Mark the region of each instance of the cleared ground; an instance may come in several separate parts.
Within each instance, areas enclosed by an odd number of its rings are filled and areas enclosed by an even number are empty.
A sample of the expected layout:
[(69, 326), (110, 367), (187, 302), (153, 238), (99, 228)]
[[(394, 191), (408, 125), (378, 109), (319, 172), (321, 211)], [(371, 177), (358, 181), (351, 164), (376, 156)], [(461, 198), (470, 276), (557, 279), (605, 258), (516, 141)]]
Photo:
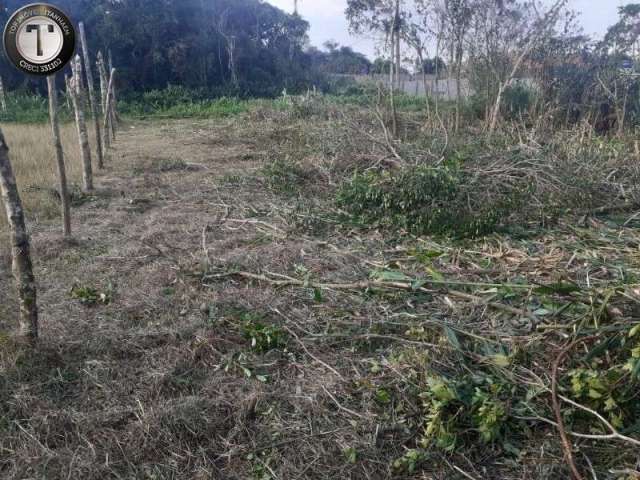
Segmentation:
[[(566, 478), (566, 465), (555, 428), (533, 418), (521, 435), (530, 447), (504, 460), (504, 450), (481, 443), (471, 457), (435, 451), (428, 461), (416, 460), (416, 466), (393, 463), (414, 446), (425, 426), (418, 393), (430, 375), (452, 371), (451, 356), (469, 337), (509, 346), (509, 351), (483, 357), (543, 393), (550, 376), (539, 377), (510, 365), (520, 353), (562, 348), (566, 325), (549, 305), (539, 305), (535, 320), (509, 304), (499, 285), (512, 282), (555, 284), (570, 279), (598, 286), (616, 277), (618, 267), (635, 273), (640, 266), (638, 231), (613, 221), (560, 226), (555, 230), (522, 240), (497, 236), (452, 246), (431, 240), (341, 228), (339, 232), (301, 207), (300, 197), (273, 194), (260, 179), (268, 141), (287, 134), (276, 126), (243, 117), (231, 120), (136, 123), (125, 125), (105, 170), (98, 175), (96, 195), (81, 197), (73, 211), (74, 242), (63, 243), (56, 219), (31, 221), (41, 315), (42, 341), (36, 352), (16, 351), (5, 334), (0, 339), (0, 476), (4, 478), (365, 479), (402, 478), (443, 479), (472, 478)], [(16, 311), (9, 268), (9, 254), (5, 241), (0, 246), (0, 331), (11, 332)], [(638, 292), (627, 291), (632, 300), (618, 306), (610, 297), (604, 305), (613, 320), (637, 316)], [(381, 288), (356, 282), (403, 282), (402, 277), (388, 272), (425, 275), (435, 281), (407, 288)], [(620, 457), (601, 461), (611, 467), (633, 464), (633, 451), (620, 451)], [(437, 280), (444, 277), (463, 285), (443, 287)], [(537, 373), (550, 371), (552, 365), (543, 358)], [(10, 145), (15, 143), (16, 127), (5, 132)], [(542, 328), (531, 322), (547, 317)], [(16, 167), (23, 179), (25, 166)]]

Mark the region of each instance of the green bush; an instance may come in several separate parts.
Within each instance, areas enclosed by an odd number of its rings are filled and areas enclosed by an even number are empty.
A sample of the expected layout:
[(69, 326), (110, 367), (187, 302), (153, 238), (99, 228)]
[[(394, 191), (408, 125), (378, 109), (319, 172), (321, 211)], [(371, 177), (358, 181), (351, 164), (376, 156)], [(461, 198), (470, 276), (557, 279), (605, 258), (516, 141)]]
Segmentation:
[(522, 115), (528, 113), (535, 102), (537, 93), (531, 88), (523, 84), (516, 84), (505, 89), (503, 103), (503, 115), (508, 119), (517, 119)]
[(262, 170), (262, 175), (265, 180), (267, 187), (279, 193), (292, 194), (296, 192), (306, 184), (308, 180), (308, 173), (299, 164), (287, 159), (276, 159), (266, 165)]
[(416, 167), (405, 167), (397, 171), (357, 173), (338, 190), (337, 202), (340, 207), (350, 213), (357, 222), (386, 227), (400, 228), (415, 234), (448, 234), (459, 237), (475, 237), (495, 231), (502, 220), (519, 208), (521, 202), (512, 191), (509, 195), (498, 196), (489, 202), (482, 198), (483, 192), (468, 191), (468, 177), (456, 168), (446, 167), (436, 168), (420, 166)]
[(119, 102), (119, 108), (122, 114), (137, 117), (193, 118), (220, 118), (232, 116), (248, 111), (248, 102), (235, 98), (224, 97), (216, 98), (210, 97), (210, 93), (203, 89), (191, 90), (181, 86), (170, 86), (163, 90), (154, 90), (137, 95), (131, 96)]

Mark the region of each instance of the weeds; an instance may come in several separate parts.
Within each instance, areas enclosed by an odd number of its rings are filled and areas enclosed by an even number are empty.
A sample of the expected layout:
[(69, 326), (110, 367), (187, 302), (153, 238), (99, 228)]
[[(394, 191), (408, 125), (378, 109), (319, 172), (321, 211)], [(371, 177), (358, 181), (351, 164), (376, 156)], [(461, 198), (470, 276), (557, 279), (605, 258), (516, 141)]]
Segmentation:
[(71, 298), (78, 300), (82, 304), (89, 307), (95, 306), (99, 304), (107, 305), (113, 301), (113, 286), (111, 285), (103, 292), (98, 291), (96, 288), (89, 286), (74, 285), (70, 292)]

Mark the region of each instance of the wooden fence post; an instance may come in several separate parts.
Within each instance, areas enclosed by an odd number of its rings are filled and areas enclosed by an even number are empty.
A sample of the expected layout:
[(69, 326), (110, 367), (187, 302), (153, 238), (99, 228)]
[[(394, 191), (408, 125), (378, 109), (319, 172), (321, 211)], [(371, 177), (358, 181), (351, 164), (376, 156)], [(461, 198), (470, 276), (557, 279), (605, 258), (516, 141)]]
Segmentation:
[(67, 88), (70, 90), (74, 107), (81, 156), (83, 167), (83, 190), (89, 192), (93, 190), (93, 176), (90, 149), (84, 109), (84, 102), (85, 100), (82, 82), (82, 63), (78, 54), (71, 64), (72, 70), (72, 77)]
[(57, 91), (56, 87), (55, 74), (47, 77), (49, 104), (49, 113), (52, 130), (53, 140), (53, 144), (56, 154), (62, 216), (63, 222), (63, 231), (66, 238), (71, 237), (70, 201), (67, 183), (66, 172), (63, 149), (60, 137), (60, 133), (57, 113), (58, 113)]
[[(107, 88), (105, 105), (104, 118), (104, 128), (106, 133), (109, 123), (112, 118), (112, 102), (113, 96), (112, 94), (113, 90), (113, 86), (116, 74), (116, 70), (115, 68), (111, 70), (108, 84)], [(106, 139), (109, 135), (105, 134), (105, 146), (106, 144)]]
[(93, 117), (95, 130), (98, 167), (103, 169), (104, 165), (104, 153), (102, 147), (102, 134), (99, 119), (99, 113), (95, 96), (95, 93), (93, 77), (89, 52), (85, 31), (84, 24), (80, 21), (79, 26), (81, 46), (83, 54), (87, 85), (88, 94), (92, 117)]
[(20, 337), (31, 342), (35, 341), (38, 336), (38, 324), (37, 293), (31, 258), (29, 237), (26, 229), (22, 205), (9, 157), (9, 150), (1, 130), (0, 131), (0, 192), (5, 208), (11, 236), (12, 254), (12, 271), (18, 292), (20, 312), (18, 320)]
[(106, 68), (103, 55), (100, 50), (97, 55), (96, 66), (97, 64), (100, 85), (101, 99), (102, 111), (105, 112), (106, 98), (106, 92), (108, 81)]
[(5, 92), (2, 77), (0, 77), (0, 107), (3, 112), (6, 112), (7, 109)]
[[(108, 86), (108, 79), (106, 69), (102, 52), (98, 52), (97, 59), (98, 75), (99, 75), (101, 95), (101, 106), (104, 118), (111, 119), (107, 116), (108, 110), (108, 96), (107, 92)], [(110, 148), (111, 144), (110, 139), (111, 139), (109, 122), (107, 121), (104, 125), (103, 148), (105, 152)]]
[[(113, 98), (112, 104), (113, 108), (114, 133), (118, 123), (120, 122), (120, 117), (118, 113), (118, 103), (117, 105), (118, 100), (117, 89), (115, 83), (114, 83), (112, 92)], [(114, 68), (111, 50), (108, 50), (108, 70), (110, 71)]]

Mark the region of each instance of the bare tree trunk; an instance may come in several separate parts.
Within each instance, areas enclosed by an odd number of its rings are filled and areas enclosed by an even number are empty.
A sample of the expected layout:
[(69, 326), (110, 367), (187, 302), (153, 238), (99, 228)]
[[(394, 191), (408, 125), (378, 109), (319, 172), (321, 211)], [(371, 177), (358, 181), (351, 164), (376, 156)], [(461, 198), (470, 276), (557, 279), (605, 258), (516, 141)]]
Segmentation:
[(6, 112), (7, 108), (6, 101), (5, 92), (2, 78), (0, 76), (0, 107), (3, 112)]
[(562, 8), (566, 5), (567, 0), (556, 0), (555, 2), (539, 20), (539, 26), (530, 32), (528, 41), (523, 47), (516, 59), (511, 70), (508, 74), (505, 80), (499, 83), (498, 93), (490, 117), (489, 136), (492, 136), (496, 129), (500, 117), (503, 97), (505, 92), (513, 83), (522, 63), (540, 41), (545, 31), (550, 29), (557, 21)]
[(456, 56), (456, 109), (455, 128), (455, 132), (458, 133), (460, 127), (460, 123), (462, 95), (461, 89), (462, 67), (463, 53), (462, 48), (462, 39), (460, 39), (457, 47)]
[(397, 88), (401, 88), (401, 41), (400, 8), (400, 0), (396, 0), (395, 11), (394, 27), (395, 33), (395, 60), (396, 66)]
[(57, 92), (55, 78), (55, 74), (47, 77), (49, 104), (49, 113), (52, 130), (53, 139), (53, 143), (56, 153), (60, 196), (64, 236), (67, 238), (71, 236), (70, 204), (63, 150), (60, 135), (58, 119), (57, 115), (58, 111)]
[(20, 313), (18, 318), (19, 336), (33, 343), (38, 337), (38, 324), (37, 293), (31, 258), (29, 237), (26, 229), (22, 205), (8, 154), (9, 150), (1, 130), (0, 131), (0, 191), (5, 208), (11, 236), (12, 252), (12, 270), (18, 292)]
[(93, 191), (93, 174), (92, 169), (91, 154), (84, 110), (85, 98), (82, 83), (82, 63), (78, 54), (72, 64), (72, 77), (70, 81), (69, 89), (72, 93), (72, 100), (74, 107), (77, 130), (78, 134), (80, 151), (83, 167), (83, 191), (88, 192)]
[(394, 89), (395, 77), (395, 65), (394, 56), (395, 32), (392, 26), (391, 36), (390, 41), (391, 41), (390, 45), (390, 49), (391, 53), (390, 52), (389, 73), (389, 83), (390, 89)]
[[(112, 93), (116, 74), (116, 70), (115, 68), (111, 70), (106, 95), (104, 117), (104, 124), (105, 132), (107, 132), (108, 126), (110, 122), (111, 118), (112, 108), (112, 102), (113, 98)], [(105, 134), (105, 143), (108, 136), (108, 134)], [(105, 144), (105, 151), (106, 149), (106, 142)]]
[(84, 59), (84, 63), (86, 72), (87, 86), (91, 112), (94, 122), (96, 141), (98, 168), (104, 168), (104, 153), (102, 147), (102, 134), (99, 119), (99, 113), (96, 102), (94, 85), (89, 52), (85, 31), (84, 24), (80, 21), (79, 26), (81, 45)]

